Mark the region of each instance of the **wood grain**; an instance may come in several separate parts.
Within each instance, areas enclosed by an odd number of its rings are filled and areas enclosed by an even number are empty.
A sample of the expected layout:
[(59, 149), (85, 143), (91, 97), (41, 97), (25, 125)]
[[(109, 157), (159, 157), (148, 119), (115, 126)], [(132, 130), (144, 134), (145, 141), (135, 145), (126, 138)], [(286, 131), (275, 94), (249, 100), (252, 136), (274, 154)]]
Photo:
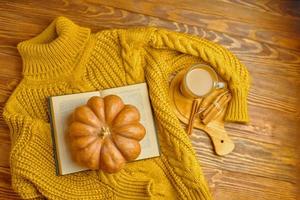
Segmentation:
[[(2, 113), (4, 104), (21, 79), (22, 67), (22, 61), (17, 51), (16, 46), (19, 42), (31, 38), (43, 30), (55, 17), (63, 15), (83, 26), (90, 27), (93, 32), (109, 28), (123, 28), (141, 26), (155, 26), (192, 34), (211, 40), (224, 46), (236, 54), (249, 70), (252, 77), (252, 85), (249, 97), (249, 107), (251, 122), (246, 125), (227, 123), (226, 128), (236, 145), (235, 150), (230, 154), (224, 157), (219, 157), (214, 154), (210, 140), (204, 132), (198, 131), (192, 136), (191, 140), (211, 189), (216, 200), (246, 200), (250, 199), (267, 200), (279, 199), (284, 200), (294, 200), (299, 197), (300, 171), (300, 150), (299, 146), (300, 114), (300, 42), (300, 1), (272, 1), (268, 0), (256, 1), (247, 0), (181, 1), (160, 1), (156, 0), (138, 1), (97, 1), (93, 0), (81, 1), (58, 0), (54, 1), (8, 1), (2, 0), (0, 6), (0, 112)], [(12, 191), (9, 164), (9, 153), (11, 145), (8, 128), (0, 115), (0, 199), (17, 199), (18, 195)]]
[[(282, 14), (271, 12), (267, 12), (254, 8), (258, 4), (252, 3), (256, 1), (248, 1), (248, 3), (231, 3), (220, 1), (203, 0), (199, 1), (189, 0), (179, 0), (175, 3), (170, 0), (152, 0), (140, 1), (136, 0), (122, 1), (112, 0), (110, 1), (100, 0), (100, 2), (106, 5), (117, 7), (135, 12), (144, 13), (153, 16), (188, 24), (210, 29), (216, 31), (227, 33), (234, 35), (244, 36), (258, 41), (277, 45), (288, 48), (298, 49), (300, 46), (300, 42), (298, 38), (300, 31), (300, 18)], [(295, 1), (285, 1), (284, 5), (288, 3), (294, 6), (295, 12), (298, 8), (298, 14), (300, 11), (300, 3)]]

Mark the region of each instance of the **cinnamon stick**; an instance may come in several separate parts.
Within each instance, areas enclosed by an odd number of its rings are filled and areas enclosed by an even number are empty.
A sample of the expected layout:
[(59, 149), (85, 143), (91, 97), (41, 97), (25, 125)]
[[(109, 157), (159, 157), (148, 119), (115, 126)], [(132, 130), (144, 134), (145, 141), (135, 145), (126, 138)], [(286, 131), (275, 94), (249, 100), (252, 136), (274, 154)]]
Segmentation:
[(208, 95), (210, 96), (205, 97), (201, 105), (202, 108), (206, 108), (211, 104), (214, 99), (222, 93), (226, 92), (225, 91), (224, 89), (217, 89), (219, 90), (215, 90), (210, 94)]
[(202, 99), (195, 99), (193, 102), (191, 112), (189, 119), (188, 125), (187, 127), (187, 131), (188, 135), (191, 135), (193, 127), (194, 119), (195, 121), (195, 116), (201, 105)]
[(225, 106), (231, 99), (231, 95), (229, 93), (225, 95), (220, 98), (219, 101), (213, 103), (213, 107), (208, 114), (206, 114), (202, 120), (202, 123), (207, 124), (211, 121), (221, 113)]
[(220, 99), (221, 98), (228, 93), (228, 90), (223, 90), (221, 94), (220, 94), (215, 98), (213, 103), (210, 102), (210, 104), (207, 108), (201, 115), (201, 119), (205, 118), (206, 115), (212, 111), (210, 110), (214, 107), (214, 103), (218, 102)]

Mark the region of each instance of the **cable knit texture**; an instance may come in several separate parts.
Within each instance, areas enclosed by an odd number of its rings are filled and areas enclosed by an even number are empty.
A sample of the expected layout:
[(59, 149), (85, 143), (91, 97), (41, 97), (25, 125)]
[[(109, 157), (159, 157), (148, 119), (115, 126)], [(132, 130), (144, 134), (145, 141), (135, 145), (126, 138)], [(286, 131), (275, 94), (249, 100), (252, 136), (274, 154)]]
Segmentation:
[[(171, 74), (194, 63), (205, 62), (212, 66), (229, 85), (233, 98), (229, 106), (226, 116), (226, 120), (244, 122), (248, 121), (247, 106), (246, 100), (249, 87), (249, 75), (244, 66), (227, 50), (216, 44), (197, 37), (156, 28), (142, 28), (105, 30), (94, 34), (90, 34), (90, 29), (78, 26), (64, 17), (58, 17), (41, 34), (30, 40), (22, 42), (17, 46), (23, 60), (23, 79), (8, 100), (3, 113), (5, 119), (10, 128), (12, 147), (10, 161), (13, 187), (24, 199), (41, 199), (45, 197), (49, 199), (134, 199), (138, 200), (149, 199), (175, 199), (210, 200), (211, 196), (189, 139), (171, 108), (168, 93), (168, 81)], [(133, 84), (147, 82), (151, 101), (156, 119), (161, 151), (161, 157), (126, 164), (125, 168), (116, 174), (107, 174), (100, 171), (86, 171), (63, 176), (56, 176), (48, 114), (47, 100), (49, 96), (91, 91)]]

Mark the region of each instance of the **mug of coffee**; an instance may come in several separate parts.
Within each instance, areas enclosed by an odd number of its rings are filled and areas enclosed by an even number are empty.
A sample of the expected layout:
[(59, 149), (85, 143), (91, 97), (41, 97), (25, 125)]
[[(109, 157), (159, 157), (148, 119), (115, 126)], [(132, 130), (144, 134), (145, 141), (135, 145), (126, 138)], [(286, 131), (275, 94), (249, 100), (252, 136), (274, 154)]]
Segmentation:
[(223, 82), (219, 82), (217, 73), (209, 66), (204, 64), (195, 64), (188, 68), (183, 78), (182, 82), (180, 86), (180, 89), (183, 95), (188, 98), (199, 98), (207, 96), (209, 94), (216, 89), (220, 89), (225, 87), (225, 83)]

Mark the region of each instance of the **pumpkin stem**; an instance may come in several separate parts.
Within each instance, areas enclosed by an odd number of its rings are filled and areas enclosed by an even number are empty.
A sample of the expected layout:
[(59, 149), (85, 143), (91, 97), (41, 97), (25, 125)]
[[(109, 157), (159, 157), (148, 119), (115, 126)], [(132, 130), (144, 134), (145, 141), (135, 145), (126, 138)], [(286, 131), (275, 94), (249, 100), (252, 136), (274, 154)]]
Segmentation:
[(102, 138), (111, 134), (110, 131), (109, 127), (102, 127), (100, 133), (99, 131), (98, 136)]

